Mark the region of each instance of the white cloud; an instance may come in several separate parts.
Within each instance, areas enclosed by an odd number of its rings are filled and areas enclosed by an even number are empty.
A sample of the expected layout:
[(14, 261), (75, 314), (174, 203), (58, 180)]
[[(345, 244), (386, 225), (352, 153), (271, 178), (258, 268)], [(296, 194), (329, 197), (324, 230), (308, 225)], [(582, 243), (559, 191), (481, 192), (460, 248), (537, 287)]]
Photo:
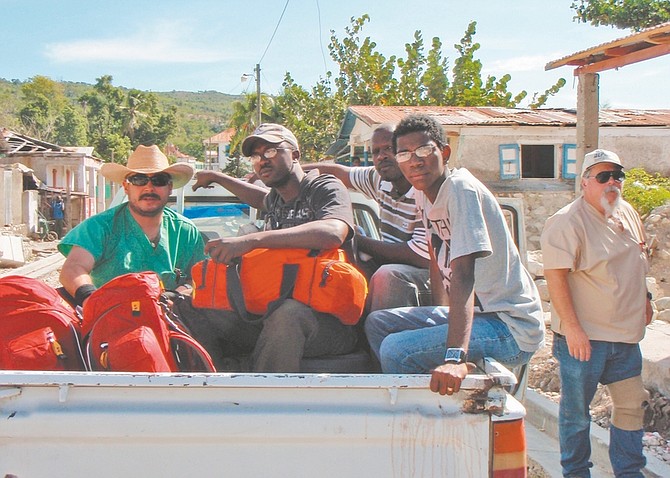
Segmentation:
[(95, 39), (84, 39), (67, 42), (53, 43), (46, 45), (46, 56), (53, 61), (60, 63), (81, 63), (102, 61), (123, 62), (166, 63), (212, 63), (230, 58), (222, 49), (214, 49), (196, 46), (194, 39), (199, 38), (188, 27), (178, 22), (158, 22), (130, 36), (121, 38)]

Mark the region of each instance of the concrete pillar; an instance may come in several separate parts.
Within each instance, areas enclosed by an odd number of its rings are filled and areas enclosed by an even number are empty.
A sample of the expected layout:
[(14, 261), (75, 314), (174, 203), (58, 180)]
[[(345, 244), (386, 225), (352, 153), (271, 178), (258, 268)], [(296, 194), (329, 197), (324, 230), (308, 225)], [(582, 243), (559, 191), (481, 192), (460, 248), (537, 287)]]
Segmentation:
[(23, 223), (22, 211), (23, 175), (22, 171), (18, 168), (11, 165), (0, 170), (2, 174), (2, 180), (0, 184), (0, 211), (3, 212), (2, 225), (18, 225)]
[(97, 206), (96, 193), (96, 187), (95, 176), (96, 176), (94, 168), (89, 168), (86, 170), (88, 178), (86, 182), (88, 187), (87, 192), (88, 196), (87, 200), (89, 201), (90, 208), (89, 212), (90, 216), (95, 215), (98, 210)]
[(39, 229), (39, 217), (37, 212), (39, 207), (39, 202), (40, 200), (38, 191), (34, 190), (23, 191), (22, 205), (23, 217), (23, 222), (26, 226), (29, 233), (36, 233)]

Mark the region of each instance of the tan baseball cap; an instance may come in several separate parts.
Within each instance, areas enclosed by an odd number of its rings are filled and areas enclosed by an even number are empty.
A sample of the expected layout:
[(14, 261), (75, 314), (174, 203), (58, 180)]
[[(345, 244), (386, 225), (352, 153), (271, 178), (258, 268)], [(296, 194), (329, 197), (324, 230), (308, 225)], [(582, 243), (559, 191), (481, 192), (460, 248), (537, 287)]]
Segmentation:
[(271, 123), (264, 123), (257, 127), (253, 134), (245, 138), (242, 144), (242, 154), (247, 157), (251, 155), (251, 152), (256, 141), (260, 139), (268, 142), (272, 144), (278, 144), (282, 142), (287, 142), (293, 146), (296, 150), (299, 150), (298, 142), (294, 134), (288, 129), (282, 125)]

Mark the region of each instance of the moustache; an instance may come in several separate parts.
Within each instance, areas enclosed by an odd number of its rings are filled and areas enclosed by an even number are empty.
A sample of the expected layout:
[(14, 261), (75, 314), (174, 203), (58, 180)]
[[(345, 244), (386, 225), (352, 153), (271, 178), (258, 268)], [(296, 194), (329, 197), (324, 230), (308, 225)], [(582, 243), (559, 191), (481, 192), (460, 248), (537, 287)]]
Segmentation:
[(154, 193), (147, 193), (140, 196), (140, 200), (147, 198), (150, 199), (160, 199), (160, 196)]

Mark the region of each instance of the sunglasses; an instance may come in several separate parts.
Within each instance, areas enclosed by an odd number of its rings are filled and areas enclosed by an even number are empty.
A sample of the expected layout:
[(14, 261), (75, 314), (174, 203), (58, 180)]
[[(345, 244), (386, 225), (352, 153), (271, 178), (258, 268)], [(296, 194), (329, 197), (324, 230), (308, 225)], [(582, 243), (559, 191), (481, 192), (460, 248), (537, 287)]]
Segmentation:
[(622, 182), (625, 178), (625, 173), (622, 171), (603, 171), (593, 176), (587, 176), (587, 178), (595, 178), (598, 183), (603, 184), (607, 183), (611, 178), (618, 182)]
[(249, 156), (252, 163), (256, 163), (260, 162), (263, 158), (267, 159), (271, 159), (275, 157), (279, 150), (286, 150), (293, 151), (293, 148), (279, 147), (271, 147), (273, 148), (268, 148), (262, 153), (255, 153)]
[(396, 153), (396, 161), (399, 163), (405, 162), (410, 160), (413, 154), (418, 158), (426, 158), (432, 153), (436, 146), (431, 144), (427, 144), (422, 146), (421, 146), (412, 151), (405, 151)]
[(152, 176), (148, 176), (144, 174), (137, 174), (127, 177), (126, 180), (129, 183), (135, 186), (144, 186), (151, 182), (153, 186), (160, 187), (166, 186), (172, 182), (170, 174), (160, 173)]

